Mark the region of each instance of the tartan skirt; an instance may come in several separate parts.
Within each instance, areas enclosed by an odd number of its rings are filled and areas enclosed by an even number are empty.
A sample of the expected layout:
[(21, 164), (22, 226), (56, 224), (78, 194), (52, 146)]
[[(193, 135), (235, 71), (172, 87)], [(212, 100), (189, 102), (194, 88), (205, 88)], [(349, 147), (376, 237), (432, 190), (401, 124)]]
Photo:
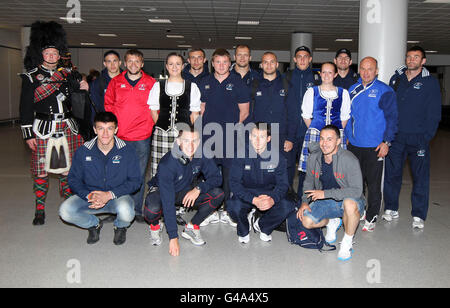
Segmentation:
[[(41, 176), (45, 176), (47, 173), (45, 166), (46, 164), (46, 160), (47, 144), (49, 139), (43, 139), (37, 136), (35, 137), (37, 146), (36, 151), (32, 151), (31, 160), (31, 172), (33, 176), (37, 177)], [(66, 138), (69, 150), (69, 164), (71, 164), (72, 159), (75, 152), (84, 142), (82, 136), (79, 134), (74, 134), (69, 127), (66, 122), (56, 122), (55, 134), (63, 134)]]
[(150, 174), (150, 178), (156, 175), (158, 165), (161, 159), (165, 154), (171, 150), (176, 139), (178, 135), (178, 130), (170, 129), (167, 131), (163, 130), (156, 126), (153, 134), (151, 146), (151, 153)]
[[(317, 142), (321, 141), (320, 140), (320, 132), (318, 129), (314, 128), (308, 128), (308, 129), (305, 135), (299, 161), (298, 170), (304, 172), (306, 172), (307, 162), (307, 160), (309, 156), (309, 151), (308, 147), (310, 143)], [(346, 140), (344, 132), (344, 130), (340, 128), (341, 146), (344, 149), (346, 149)]]

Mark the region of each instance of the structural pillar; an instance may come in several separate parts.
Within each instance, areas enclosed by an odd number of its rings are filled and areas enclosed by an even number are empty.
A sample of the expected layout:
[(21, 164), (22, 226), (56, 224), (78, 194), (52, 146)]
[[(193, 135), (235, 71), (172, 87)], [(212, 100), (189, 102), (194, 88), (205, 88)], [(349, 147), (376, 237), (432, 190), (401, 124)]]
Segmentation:
[(360, 0), (359, 42), (358, 63), (364, 58), (368, 56), (374, 57), (378, 62), (379, 73), (378, 78), (382, 81), (388, 83), (396, 68), (404, 64), (407, 45), (408, 0)]
[(290, 51), (291, 51), (290, 63), (290, 67), (292, 70), (295, 66), (293, 59), (295, 56), (294, 51), (295, 53), (295, 49), (301, 46), (307, 46), (311, 51), (312, 53), (312, 33), (299, 32), (295, 32), (291, 34), (291, 47)]

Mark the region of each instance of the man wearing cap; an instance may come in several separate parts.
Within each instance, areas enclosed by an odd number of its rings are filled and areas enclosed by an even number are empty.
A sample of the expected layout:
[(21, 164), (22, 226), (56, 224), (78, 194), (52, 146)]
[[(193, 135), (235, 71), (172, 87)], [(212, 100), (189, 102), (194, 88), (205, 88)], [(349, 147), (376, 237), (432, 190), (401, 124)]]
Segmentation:
[(403, 167), (407, 157), (409, 161), (413, 178), (413, 184), (411, 198), (412, 208), (411, 215), (413, 219), (412, 227), (422, 229), (427, 216), (429, 199), (430, 157), (429, 143), (435, 136), (441, 117), (441, 94), (438, 80), (423, 66), (426, 62), (426, 52), (419, 46), (414, 46), (409, 49), (406, 55), (405, 64), (397, 70), (390, 80), (390, 85), (396, 92), (398, 104), (398, 130), (386, 160), (386, 169), (384, 185), (385, 214), (381, 217), (386, 220), (398, 219), (399, 197), (402, 184)]
[(350, 87), (358, 81), (358, 74), (351, 69), (350, 67), (352, 63), (351, 54), (350, 50), (344, 48), (340, 48), (336, 53), (334, 61), (337, 67), (337, 72), (338, 74), (334, 80), (334, 85), (348, 90)]
[(69, 187), (67, 177), (70, 168), (72, 157), (76, 149), (82, 145), (83, 139), (78, 133), (78, 126), (71, 114), (71, 93), (81, 90), (88, 90), (89, 86), (85, 81), (80, 81), (70, 68), (59, 67), (59, 61), (61, 57), (67, 50), (66, 34), (62, 26), (55, 22), (43, 22), (37, 21), (31, 25), (30, 43), (23, 63), (28, 72), (21, 74), (22, 80), (22, 87), (19, 110), (21, 126), (23, 137), (31, 151), (31, 172), (33, 176), (33, 189), (35, 196), (35, 217), (32, 225), (43, 225), (45, 221), (45, 203), (49, 185), (48, 173), (59, 174), (60, 195), (66, 199), (70, 197), (72, 193)]
[[(312, 71), (311, 66), (312, 58), (310, 49), (306, 46), (300, 46), (295, 51), (293, 60), (297, 66), (293, 69), (286, 72), (285, 77), (290, 83), (287, 97), (288, 115), (288, 124), (287, 141), (283, 149), (288, 152), (287, 159), (289, 184), (292, 186), (295, 173), (295, 165), (298, 160), (297, 157), (300, 151), (307, 128), (301, 116), (301, 107), (304, 95), (308, 88), (319, 85), (321, 81), (320, 76)], [(304, 172), (299, 173), (298, 193), (301, 198), (304, 176)]]

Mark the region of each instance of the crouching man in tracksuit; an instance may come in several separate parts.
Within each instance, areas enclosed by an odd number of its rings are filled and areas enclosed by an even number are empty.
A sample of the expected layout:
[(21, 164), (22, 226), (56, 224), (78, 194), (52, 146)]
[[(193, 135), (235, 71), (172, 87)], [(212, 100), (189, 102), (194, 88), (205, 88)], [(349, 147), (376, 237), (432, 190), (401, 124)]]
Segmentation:
[[(145, 201), (144, 214), (147, 221), (150, 225), (150, 235), (152, 245), (160, 245), (162, 226), (159, 221), (163, 214), (169, 240), (169, 255), (179, 256), (178, 230), (176, 219), (176, 206), (183, 206), (187, 208), (194, 208), (199, 210), (185, 227), (181, 236), (189, 240), (195, 245), (200, 246), (206, 243), (202, 238), (199, 227), (203, 220), (215, 211), (224, 200), (224, 191), (219, 187), (222, 183), (222, 176), (214, 161), (196, 153), (200, 143), (200, 134), (190, 124), (189, 129), (180, 131), (172, 149), (161, 159), (157, 169), (156, 180), (156, 187), (152, 187)], [(204, 182), (200, 179), (203, 174)]]
[(253, 223), (253, 228), (260, 233), (260, 239), (267, 242), (272, 240), (271, 232), (276, 228), (285, 220), (289, 213), (294, 210), (294, 202), (286, 200), (286, 194), (289, 188), (286, 160), (280, 152), (278, 148), (273, 148), (268, 151), (268, 145), (271, 139), (270, 126), (266, 123), (256, 123), (255, 127), (251, 130), (250, 137), (249, 153), (248, 157), (235, 159), (232, 165), (230, 175), (230, 187), (233, 195), (228, 204), (228, 212), (232, 219), (237, 222), (237, 233), (239, 242), (245, 244), (250, 241), (250, 237), (249, 233), (251, 228), (248, 215), (255, 207), (262, 212), (262, 216)]
[(88, 230), (89, 234), (87, 241), (88, 245), (98, 242), (102, 223), (95, 215), (106, 213), (117, 214), (114, 223), (114, 244), (121, 245), (126, 241), (126, 229), (134, 219), (134, 202), (130, 195), (138, 190), (141, 184), (140, 169), (136, 152), (133, 147), (127, 146), (125, 142), (115, 136), (118, 129), (118, 120), (112, 112), (99, 112), (94, 119), (94, 130), (98, 137), (87, 142), (75, 152), (68, 178), (69, 186), (75, 194), (61, 204), (59, 213), (62, 220)]

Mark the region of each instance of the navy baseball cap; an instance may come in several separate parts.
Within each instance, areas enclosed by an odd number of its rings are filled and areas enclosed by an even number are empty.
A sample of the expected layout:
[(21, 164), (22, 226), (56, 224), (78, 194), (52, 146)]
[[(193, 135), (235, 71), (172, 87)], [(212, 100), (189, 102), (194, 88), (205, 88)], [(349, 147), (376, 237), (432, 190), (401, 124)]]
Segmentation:
[(345, 48), (343, 48), (339, 49), (336, 53), (336, 55), (335, 58), (336, 58), (342, 53), (343, 53), (347, 54), (350, 59), (351, 59), (351, 54), (350, 50), (349, 50)]
[(311, 52), (310, 49), (306, 46), (301, 46), (297, 48), (296, 49), (294, 55), (295, 55), (300, 51), (305, 51), (309, 53), (311, 56)]

